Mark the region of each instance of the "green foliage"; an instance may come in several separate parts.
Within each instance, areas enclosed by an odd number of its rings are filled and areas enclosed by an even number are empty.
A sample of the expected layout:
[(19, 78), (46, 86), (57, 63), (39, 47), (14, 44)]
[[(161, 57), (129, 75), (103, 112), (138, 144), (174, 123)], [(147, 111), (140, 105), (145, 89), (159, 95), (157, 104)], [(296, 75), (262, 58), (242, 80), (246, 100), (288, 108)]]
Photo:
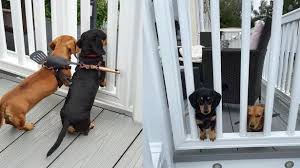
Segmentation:
[(283, 13), (284, 14), (296, 9), (300, 7), (300, 0), (284, 0)]
[(241, 25), (241, 5), (240, 0), (220, 0), (220, 18), (221, 22), (220, 23), (221, 28), (230, 27), (240, 27)]
[(262, 0), (258, 10), (253, 10), (253, 15), (255, 16), (253, 16), (251, 21), (251, 25), (254, 26), (255, 21), (263, 19), (268, 16), (271, 17), (272, 15), (272, 8), (270, 4), (268, 4), (266, 0)]
[(10, 9), (10, 2), (7, 0), (1, 0), (2, 4), (2, 8), (6, 9)]
[(97, 28), (101, 28), (103, 24), (107, 21), (107, 4), (106, 0), (97, 0), (97, 19), (96, 24)]

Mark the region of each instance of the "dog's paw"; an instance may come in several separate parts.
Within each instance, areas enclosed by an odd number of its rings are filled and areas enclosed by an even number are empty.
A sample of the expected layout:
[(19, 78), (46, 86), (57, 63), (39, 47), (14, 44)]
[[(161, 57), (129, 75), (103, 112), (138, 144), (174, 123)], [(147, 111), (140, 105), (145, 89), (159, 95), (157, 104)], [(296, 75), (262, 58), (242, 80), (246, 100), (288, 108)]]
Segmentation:
[(210, 130), (209, 133), (209, 138), (211, 141), (215, 141), (216, 139), (216, 135), (215, 130)]
[(89, 128), (92, 129), (95, 127), (95, 123), (93, 122), (91, 122)]
[(34, 127), (34, 124), (32, 123), (25, 123), (24, 128), (23, 126), (23, 130), (27, 131), (31, 131)]
[(202, 134), (201, 136), (200, 134), (200, 138), (199, 136), (200, 140), (204, 141), (206, 138), (207, 140), (207, 138), (206, 134)]
[(73, 126), (69, 126), (68, 128), (68, 132), (71, 134), (74, 134), (76, 131), (74, 127)]
[(102, 87), (105, 87), (106, 85), (106, 79), (102, 80), (101, 80), (99, 85)]

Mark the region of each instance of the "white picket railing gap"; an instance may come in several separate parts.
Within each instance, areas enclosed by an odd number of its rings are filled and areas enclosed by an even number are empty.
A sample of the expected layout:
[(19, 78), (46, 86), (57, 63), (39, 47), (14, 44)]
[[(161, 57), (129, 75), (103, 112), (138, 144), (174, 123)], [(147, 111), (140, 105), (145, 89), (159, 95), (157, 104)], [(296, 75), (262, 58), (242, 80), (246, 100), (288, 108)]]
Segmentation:
[[(294, 145), (300, 145), (300, 131), (295, 131), (300, 95), (300, 88), (298, 87), (300, 83), (300, 49), (297, 45), (300, 36), (297, 36), (300, 16), (299, 14), (295, 17), (292, 13), (300, 13), (300, 9), (282, 17), (283, 0), (274, 0), (272, 19), (271, 37), (264, 67), (263, 78), (267, 85), (264, 131), (257, 133), (247, 132), (247, 116), (249, 72), (250, 32), (251, 8), (251, 1), (242, 1), (242, 31), (241, 64), (240, 123), (240, 129), (238, 133), (223, 133), (222, 124), (222, 106), (217, 107), (217, 140), (214, 142), (198, 140), (198, 129), (195, 122), (194, 111), (188, 102), (187, 108), (185, 110), (182, 92), (181, 77), (180, 78), (174, 23), (174, 11), (172, 1), (167, 1), (153, 0), (155, 14), (151, 16), (156, 22), (160, 55), (166, 89), (167, 97), (169, 108), (174, 144), (176, 150), (199, 149), (228, 148), (245, 147), (291, 146)], [(187, 0), (177, 0), (178, 12), (184, 59), (184, 69), (187, 95), (191, 94), (194, 89), (194, 80), (191, 55), (192, 36), (191, 19), (189, 12)], [(220, 37), (220, 25), (219, 0), (210, 0), (213, 61), (214, 89), (221, 94), (221, 60)], [(291, 100), (288, 124), (286, 131), (271, 131), (272, 118), (275, 88), (280, 88), (287, 94), (291, 93)], [(290, 40), (281, 44), (281, 38)], [(185, 122), (189, 124), (190, 129), (185, 127)], [(283, 26), (283, 34), (281, 37), (281, 26)], [(185, 118), (186, 114), (189, 115), (188, 119)]]
[[(134, 33), (137, 22), (134, 16), (135, 12), (130, 11), (134, 8), (128, 7), (132, 0), (125, 0), (121, 2), (119, 7), (119, 0), (108, 0), (108, 7), (107, 36), (108, 37), (107, 58), (106, 62), (108, 67), (119, 69), (122, 73), (117, 76), (114, 74), (107, 74), (107, 86), (100, 89), (96, 99), (105, 105), (114, 107), (128, 112), (132, 112), (132, 101), (130, 95), (132, 91), (131, 87), (132, 71), (133, 52), (134, 48), (132, 46), (136, 41)], [(21, 0), (10, 0), (15, 46), (15, 51), (11, 51), (7, 49), (4, 25), (3, 20), (2, 5), (0, 1), (0, 69), (22, 76), (27, 76), (40, 68), (37, 64), (32, 61), (25, 53), (24, 36), (21, 7)], [(47, 43), (45, 7), (45, 0), (25, 0), (25, 6), (26, 20), (29, 54), (37, 50), (41, 50), (47, 53)], [(77, 39), (77, 11), (77, 0), (62, 1), (60, 0), (51, 0), (51, 17), (52, 39), (60, 35), (65, 34), (71, 35)], [(80, 3), (80, 32), (82, 33), (90, 29), (90, 18), (91, 12), (90, 0), (81, 0)], [(132, 22), (131, 26), (132, 28), (128, 30), (127, 22)], [(72, 61), (77, 61), (76, 58), (72, 58)], [(119, 35), (125, 31), (124, 35)], [(61, 90), (63, 93), (67, 90)]]

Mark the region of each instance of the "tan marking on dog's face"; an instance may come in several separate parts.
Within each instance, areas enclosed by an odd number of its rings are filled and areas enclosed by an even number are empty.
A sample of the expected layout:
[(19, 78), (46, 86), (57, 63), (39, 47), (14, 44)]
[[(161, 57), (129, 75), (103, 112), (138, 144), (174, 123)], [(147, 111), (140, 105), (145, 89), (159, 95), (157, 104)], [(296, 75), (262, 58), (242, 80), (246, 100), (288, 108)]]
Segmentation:
[(200, 97), (199, 105), (200, 113), (205, 114), (203, 115), (207, 115), (211, 113), (212, 109), (212, 98), (210, 97)]
[(263, 127), (264, 113), (264, 107), (260, 105), (254, 105), (256, 106), (252, 106), (248, 107), (248, 128), (250, 128), (252, 130), (256, 130), (261, 129), (262, 125)]
[(103, 47), (107, 46), (107, 40), (101, 40), (102, 44)]

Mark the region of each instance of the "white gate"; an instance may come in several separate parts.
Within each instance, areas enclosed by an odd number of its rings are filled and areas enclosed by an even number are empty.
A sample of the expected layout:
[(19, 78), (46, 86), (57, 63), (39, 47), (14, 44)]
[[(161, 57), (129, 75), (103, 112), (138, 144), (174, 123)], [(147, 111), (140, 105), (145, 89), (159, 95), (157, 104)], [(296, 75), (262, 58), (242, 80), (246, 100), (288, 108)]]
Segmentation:
[[(116, 68), (121, 71), (121, 75), (107, 74), (107, 86), (100, 89), (95, 102), (105, 106), (126, 112), (132, 112), (135, 99), (133, 95), (136, 91), (130, 86), (134, 85), (133, 79), (135, 78), (133, 71), (135, 64), (131, 63), (138, 58), (136, 58), (138, 52), (135, 47), (139, 36), (140, 27), (137, 19), (139, 4), (132, 0), (108, 0), (108, 6), (107, 33), (108, 37), (107, 66), (112, 68)], [(0, 17), (0, 69), (22, 76), (27, 76), (37, 70), (39, 66), (29, 59), (28, 55), (25, 54), (24, 35), (22, 19), (21, 0), (10, 0), (12, 19), (14, 40), (15, 46), (15, 51), (11, 51), (7, 49), (3, 17)], [(47, 36), (45, 10), (45, 0), (23, 0), (25, 4), (27, 33), (28, 41), (28, 49), (30, 54), (36, 50), (41, 50), (47, 53)], [(66, 1), (56, 0), (51, 0), (51, 17), (52, 39), (63, 34), (69, 34), (78, 39), (77, 32), (77, 0), (70, 0)], [(81, 0), (80, 3), (80, 34), (90, 29), (90, 18), (91, 12), (90, 0)], [(0, 16), (3, 16), (1, 1), (0, 3)], [(61, 92), (66, 92), (66, 89), (60, 89)], [(72, 61), (77, 61), (73, 57)]]
[[(222, 106), (217, 107), (217, 140), (214, 142), (199, 140), (194, 111), (188, 101), (186, 109), (183, 99), (181, 80), (177, 50), (174, 20), (174, 16), (173, 1), (169, 0), (164, 1), (158, 0), (153, 0), (154, 9), (154, 13), (151, 19), (155, 19), (158, 36), (159, 49), (166, 88), (174, 143), (176, 150), (201, 149), (226, 148), (255, 147), (278, 146), (295, 146), (300, 145), (300, 131), (295, 131), (299, 101), (300, 92), (299, 88), (300, 80), (300, 47), (297, 48), (296, 61), (292, 61), (295, 68), (293, 72), (290, 106), (288, 124), (286, 131), (271, 131), (271, 127), (274, 99), (275, 86), (277, 79), (277, 70), (280, 69), (282, 62), (279, 62), (281, 35), (281, 27), (283, 0), (278, 0), (274, 1), (272, 20), (272, 27), (269, 53), (271, 56), (268, 60), (268, 71), (263, 73), (268, 76), (265, 111), (264, 131), (260, 133), (247, 132), (247, 118), (249, 67), (250, 31), (251, 1), (242, 1), (242, 37), (240, 91), (240, 128), (238, 133), (223, 133), (222, 122)], [(191, 22), (188, 10), (188, 1), (182, 0), (177, 0), (181, 39), (184, 53), (184, 70), (187, 95), (190, 95), (194, 90), (194, 80), (191, 54), (192, 36)], [(219, 0), (210, 0), (212, 40), (213, 77), (214, 89), (221, 94), (221, 59), (220, 36), (220, 27)], [(185, 127), (184, 123), (189, 123), (190, 130)], [(185, 115), (187, 111), (189, 116), (186, 122)], [(283, 66), (284, 73), (286, 73), (287, 66)], [(299, 35), (296, 41), (299, 41)], [(284, 62), (287, 62), (285, 57)]]

